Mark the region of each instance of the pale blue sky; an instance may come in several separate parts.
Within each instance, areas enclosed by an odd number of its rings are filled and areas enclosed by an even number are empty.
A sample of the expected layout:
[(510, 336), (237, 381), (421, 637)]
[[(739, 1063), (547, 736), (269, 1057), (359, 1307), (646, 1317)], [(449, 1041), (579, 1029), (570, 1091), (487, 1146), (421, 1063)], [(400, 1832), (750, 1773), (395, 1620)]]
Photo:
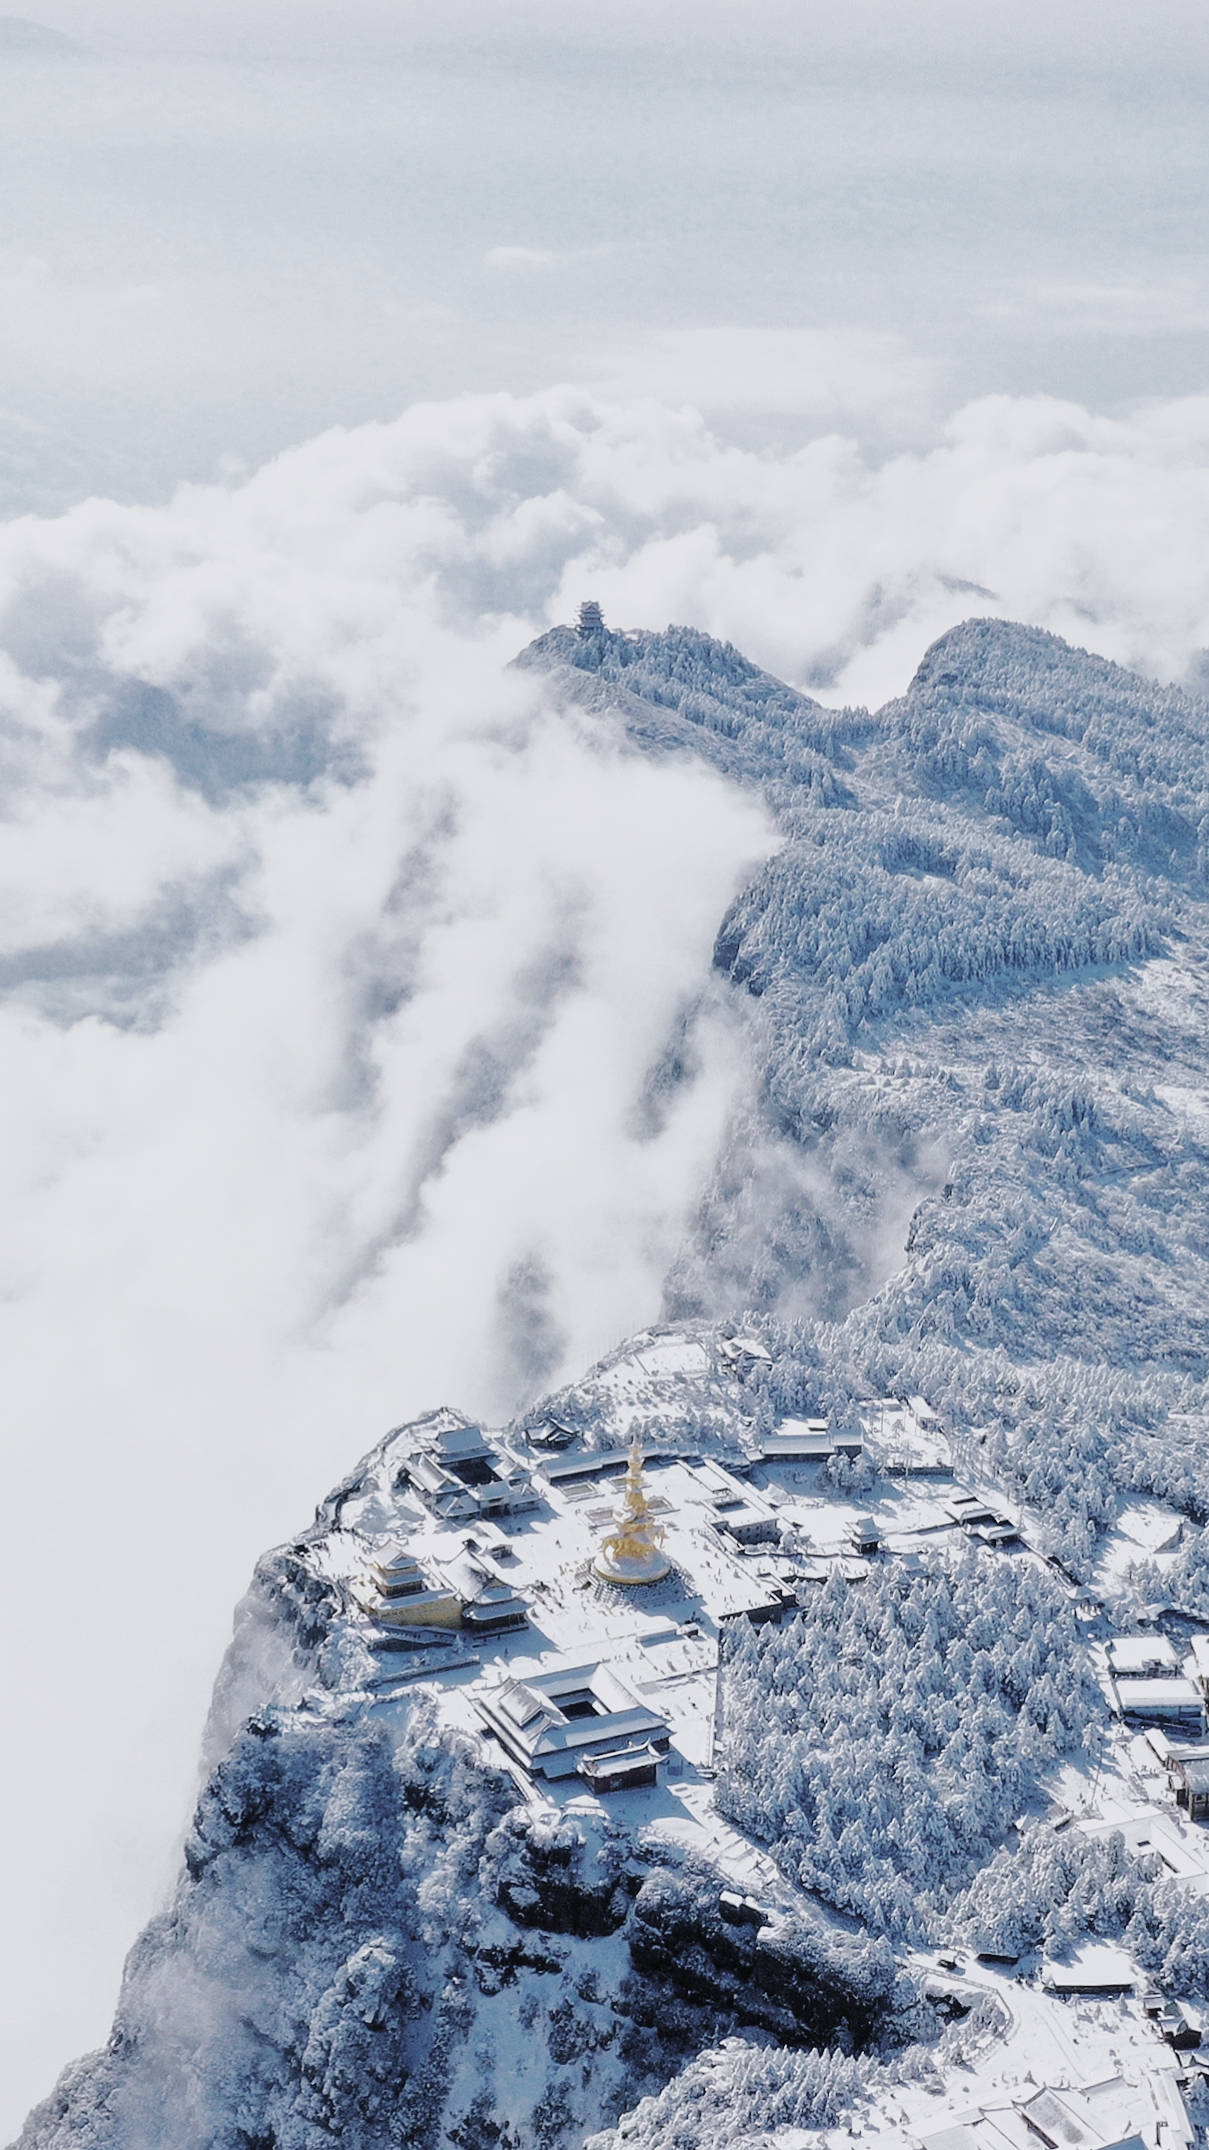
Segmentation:
[[(700, 401), (748, 438), (791, 444), (831, 422), (887, 444), (928, 439), (940, 418), (975, 394), (1046, 391), (1103, 408), (1202, 389), (1208, 303), (1203, 268), (1209, 165), (1201, 87), (1209, 42), (1202, 17), (1176, 5), (1139, 10), (1015, 10), (1009, 47), (990, 9), (914, 8), (858, 7), (846, 39), (832, 10), (734, 7), (658, 10), (659, 47), (638, 40), (636, 8), (593, 10), (590, 38), (571, 38), (561, 10), (529, 0), (498, 42), (499, 12), (466, 5), (441, 19), (464, 33), (437, 51), (416, 41), (423, 14), (362, 4), (341, 15), (343, 48), (334, 51), (330, 8), (207, 9), (208, 57), (145, 49), (197, 40), (196, 10), (62, 0), (50, 20), (92, 42), (94, 58), (1, 61), (6, 112), (0, 156), (0, 509), (54, 508), (93, 488), (138, 498), (214, 472), (225, 454), (252, 462), (329, 424), (392, 416), (414, 398), (567, 379)], [(263, 57), (216, 57), (239, 37)], [(816, 338), (811, 367), (786, 333)]]

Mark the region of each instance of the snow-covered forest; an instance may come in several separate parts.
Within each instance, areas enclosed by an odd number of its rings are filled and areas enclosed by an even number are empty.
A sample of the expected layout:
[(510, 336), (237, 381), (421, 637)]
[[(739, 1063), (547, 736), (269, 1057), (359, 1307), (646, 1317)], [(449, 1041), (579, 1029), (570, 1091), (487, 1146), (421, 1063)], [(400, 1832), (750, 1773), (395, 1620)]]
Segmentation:
[(946, 1894), (984, 1861), (1035, 1791), (1039, 1773), (1090, 1734), (1099, 1700), (1081, 1665), (1070, 1605), (1050, 1577), (1030, 1564), (969, 1554), (958, 1566), (917, 1571), (889, 1562), (856, 1589), (837, 1573), (786, 1626), (732, 1626), (724, 1637), (719, 1712), (718, 1805), (744, 1829), (771, 1846), (784, 1871), (825, 1901), (877, 1930), (920, 1939), (934, 1938)]
[(1037, 1824), (1024, 1832), (1018, 1850), (998, 1852), (952, 1909), (952, 1932), (977, 1947), (1007, 1954), (1045, 1949), (1056, 1954), (1091, 1937), (1124, 1941), (1137, 1960), (1163, 1989), (1209, 1999), (1209, 1923), (1205, 1918), (1203, 1897), (1171, 1881), (1157, 1855), (1131, 1853), (1118, 1833), (1090, 1839), (1082, 1833)]
[(858, 2100), (868, 2072), (859, 2062), (832, 2052), (801, 2052), (732, 2044), (725, 2050), (707, 2052), (671, 2081), (658, 2096), (641, 2101), (623, 2129), (591, 2138), (585, 2150), (658, 2150), (720, 2150), (747, 2137), (764, 2137), (771, 2129), (821, 2127), (842, 2118)]
[(1209, 1113), (1202, 1104), (1209, 1084), (1209, 709), (1188, 693), (1151, 684), (1037, 629), (975, 619), (943, 636), (924, 658), (906, 695), (877, 712), (825, 710), (696, 631), (583, 637), (558, 629), (524, 653), (648, 752), (697, 754), (762, 791), (787, 843), (737, 899), (718, 932), (717, 965), (744, 990), (761, 1060), (760, 1097), (731, 1129), (695, 1233), (667, 1282), (672, 1317), (761, 1309), (776, 1364), (749, 1374), (754, 1406), (822, 1411), (868, 1389), (921, 1389), (948, 1413), (966, 1459), (1042, 1509), (1054, 1552), (1084, 1577), (1122, 1496), (1153, 1493), (1199, 1521), (1209, 1517)]

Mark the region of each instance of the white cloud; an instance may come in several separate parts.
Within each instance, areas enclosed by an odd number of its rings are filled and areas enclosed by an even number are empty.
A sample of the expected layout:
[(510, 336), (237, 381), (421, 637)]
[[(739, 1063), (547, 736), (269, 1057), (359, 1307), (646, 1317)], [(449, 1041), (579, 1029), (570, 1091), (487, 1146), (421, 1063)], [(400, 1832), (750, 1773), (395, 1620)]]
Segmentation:
[(1209, 300), (1201, 277), (1172, 268), (1155, 277), (1094, 280), (1077, 277), (1030, 277), (1007, 284), (996, 298), (984, 301), (979, 310), (986, 318), (1031, 331), (1044, 319), (1054, 334), (1127, 336), (1151, 339), (1157, 336), (1202, 334), (1209, 323)]
[(500, 271), (511, 273), (530, 273), (547, 269), (555, 265), (560, 257), (551, 250), (521, 245), (499, 245), (488, 250), (483, 257), (487, 266)]
[(880, 424), (901, 425), (905, 416), (914, 420), (934, 403), (938, 369), (934, 363), (909, 353), (900, 339), (887, 333), (738, 325), (650, 331), (619, 347), (582, 360), (585, 376), (599, 395), (623, 399), (646, 394), (673, 406), (682, 403), (722, 414), (750, 411), (789, 414), (849, 428), (874, 415)]
[[(832, 432), (787, 457), (735, 446), (695, 411), (564, 390), (417, 406), (395, 423), (327, 433), (231, 487), (186, 487), (163, 509), (89, 501), (58, 520), (0, 528), (0, 711), (14, 866), (0, 891), (8, 997), (0, 1016), (10, 1106), (0, 1172), (2, 1338), (13, 1440), (6, 1573), (25, 1641), (6, 1661), (6, 1722), (26, 1727), (28, 1766), (5, 1779), (11, 2120), (73, 2050), (101, 2034), (120, 1952), (168, 1871), (210, 1676), (247, 1569), (389, 1422), (442, 1396), (496, 1411), (646, 1319), (744, 1072), (742, 1028), (706, 981), (713, 931), (733, 885), (770, 839), (754, 807), (699, 770), (624, 759), (598, 726), (555, 708), (505, 661), (535, 631), (594, 593), (618, 625), (694, 621), (786, 676), (870, 701), (902, 689), (930, 637), (973, 610), (1028, 618), (1161, 676), (1177, 676), (1209, 641), (1209, 398), (1108, 419), (1054, 399), (985, 399), (956, 413), (936, 448), (873, 458)], [(689, 1010), (701, 1071), (651, 1137), (631, 1111), (647, 1070)]]
[(0, 263), (0, 348), (6, 364), (16, 361), (70, 371), (82, 364), (111, 364), (137, 350), (140, 364), (155, 360), (163, 334), (164, 292), (149, 283), (119, 285), (86, 277), (66, 278), (41, 256), (22, 255)]
[[(165, 1875), (222, 1631), (259, 1547), (303, 1522), (317, 1496), (386, 1426), (444, 1396), (504, 1415), (545, 1379), (568, 1374), (650, 1313), (743, 1076), (742, 1041), (708, 970), (718, 914), (771, 837), (759, 809), (708, 774), (625, 758), (601, 725), (551, 706), (538, 680), (502, 669), (530, 623), (485, 618), (480, 583), (520, 581), (584, 534), (583, 518), (531, 497), (552, 437), (548, 414), (496, 400), (314, 443), (235, 490), (187, 490), (164, 512), (88, 503), (61, 521), (0, 532), (0, 602), (12, 655), (5, 682), (14, 784), (0, 951), (17, 983), (0, 1015), (10, 1114), (0, 1168), (3, 1345), (19, 1442), (8, 1491), (26, 1526), (5, 1563), (18, 1604), (38, 1611), (24, 1656), (7, 1662), (9, 1721), (25, 1724), (36, 1766), (8, 1782), (4, 1840), (45, 1849), (8, 1877), (8, 1957), (22, 1990), (5, 2012), (13, 2107), (102, 2026), (120, 1953)], [(685, 1023), (700, 1067), (652, 1132), (636, 1110), (648, 1072)]]

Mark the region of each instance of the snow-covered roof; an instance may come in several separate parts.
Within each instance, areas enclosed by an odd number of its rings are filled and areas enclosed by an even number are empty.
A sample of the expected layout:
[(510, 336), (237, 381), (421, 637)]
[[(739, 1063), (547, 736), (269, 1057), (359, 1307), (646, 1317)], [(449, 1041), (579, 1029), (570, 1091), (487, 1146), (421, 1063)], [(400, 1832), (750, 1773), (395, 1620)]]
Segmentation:
[(507, 1681), (498, 1688), (493, 1699), (499, 1711), (519, 1727), (534, 1728), (540, 1723), (548, 1725), (555, 1721), (545, 1698), (524, 1681)]
[(1175, 1756), (1174, 1765), (1186, 1789), (1199, 1794), (1209, 1793), (1209, 1758), (1197, 1758), (1185, 1761)]
[(513, 1586), (492, 1573), (488, 1567), (465, 1552), (448, 1563), (444, 1571), (450, 1583), (466, 1604), (500, 1601), (519, 1601), (518, 1594)]
[(744, 1358), (750, 1360), (771, 1363), (771, 1355), (764, 1345), (757, 1340), (743, 1335), (738, 1335), (722, 1340), (721, 1349), (725, 1355)]
[(1044, 1985), (1054, 1992), (1086, 1993), (1127, 1991), (1133, 1987), (1136, 1975), (1132, 1960), (1124, 1949), (1107, 1942), (1087, 1942), (1071, 1950), (1063, 1961), (1048, 1960), (1043, 1966), (1042, 1977)]
[(1113, 1672), (1138, 1675), (1162, 1669), (1176, 1670), (1178, 1661), (1176, 1652), (1169, 1638), (1161, 1634), (1137, 1634), (1112, 1638), (1107, 1645), (1108, 1662)]
[(472, 1424), (443, 1425), (434, 1433), (432, 1445), (443, 1460), (485, 1456), (491, 1452), (481, 1428)]
[[(758, 1452), (763, 1459), (772, 1460), (778, 1456), (825, 1460), (835, 1453), (835, 1443), (825, 1429), (821, 1431), (795, 1431), (783, 1425), (772, 1434), (760, 1436), (758, 1442)], [(848, 1445), (860, 1445), (851, 1440)]]
[[(587, 1663), (565, 1663), (543, 1671), (535, 1668), (476, 1697), (478, 1713), (517, 1758), (533, 1770), (543, 1770), (559, 1754), (569, 1755), (568, 1750), (603, 1750), (657, 1737), (666, 1746), (669, 1728), (665, 1716), (639, 1699), (608, 1665), (595, 1661)], [(595, 1708), (567, 1716), (560, 1705), (590, 1695)]]
[(1184, 1715), (1201, 1712), (1203, 1699), (1191, 1681), (1181, 1676), (1148, 1678), (1119, 1677), (1113, 1683), (1119, 1706), (1126, 1713), (1160, 1715)]
[(404, 1545), (391, 1550), (383, 1549), (375, 1554), (375, 1566), (381, 1576), (390, 1580), (421, 1573), (419, 1564), (411, 1550)]

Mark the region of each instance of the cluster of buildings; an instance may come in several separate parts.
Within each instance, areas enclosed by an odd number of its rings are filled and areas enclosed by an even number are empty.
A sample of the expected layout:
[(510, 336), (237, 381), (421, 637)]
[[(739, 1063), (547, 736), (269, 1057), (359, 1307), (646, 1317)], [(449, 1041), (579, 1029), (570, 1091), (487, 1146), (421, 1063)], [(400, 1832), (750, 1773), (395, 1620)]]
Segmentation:
[(1206, 1696), (1209, 1691), (1209, 1652), (1205, 1638), (1197, 1637), (1183, 1660), (1168, 1636), (1158, 1632), (1114, 1637), (1106, 1646), (1108, 1696), (1117, 1715), (1140, 1725), (1166, 1726), (1183, 1732), (1202, 1733), (1206, 1730)]
[[(797, 1610), (804, 1591), (836, 1574), (859, 1583), (882, 1542), (874, 1519), (823, 1506), (823, 1541), (811, 1531), (807, 1509), (819, 1509), (813, 1466), (862, 1457), (867, 1430), (860, 1420), (784, 1419), (769, 1433), (752, 1426), (731, 1455), (661, 1449), (644, 1463), (635, 1440), (627, 1451), (588, 1449), (577, 1429), (550, 1416), (515, 1438), (486, 1432), (459, 1412), (444, 1408), (396, 1431), (359, 1564), (344, 1572), (364, 1635), (381, 1660), (373, 1687), (385, 1695), (405, 1680), (457, 1671), (478, 1722), (528, 1782), (550, 1784), (572, 1776), (596, 1792), (658, 1782), (675, 1759), (690, 1700), (697, 1713), (696, 1759), (712, 1751), (718, 1637), (729, 1622), (775, 1623)], [(874, 1406), (903, 1473), (926, 1476), (944, 1465), (945, 1440), (922, 1398)], [(644, 1344), (645, 1371), (662, 1350), (680, 1379), (690, 1342), (671, 1338)], [(722, 1341), (722, 1357), (736, 1366), (768, 1356), (760, 1342), (738, 1335)], [(656, 1659), (669, 1664), (686, 1640), (690, 1659), (661, 1689), (651, 1675)], [(651, 1648), (634, 1654), (615, 1634), (603, 1648), (601, 1629), (618, 1621)], [(354, 1523), (341, 1540), (350, 1561), (358, 1543)], [(400, 1535), (384, 1543), (381, 1523), (389, 1515)]]
[(525, 1461), (500, 1437), (488, 1441), (482, 1429), (457, 1412), (443, 1408), (418, 1421), (413, 1429), (416, 1447), (400, 1473), (433, 1516), (449, 1522), (504, 1516), (537, 1506), (538, 1497)]
[(381, 1553), (375, 1560), (358, 1593), (363, 1610), (387, 1632), (396, 1629), (466, 1629), (484, 1636), (524, 1628), (528, 1618), (525, 1598), (507, 1576), (499, 1556), (472, 1537), (444, 1559), (429, 1557), (423, 1565), (405, 1546)]
[[(695, 1752), (702, 1763), (712, 1746), (718, 1636), (728, 1622), (781, 1620), (818, 1563), (786, 1558), (785, 1529), (774, 1496), (713, 1457), (664, 1452), (644, 1463), (639, 1449), (588, 1452), (556, 1439), (526, 1454), (455, 1413), (442, 1410), (408, 1428), (406, 1449), (394, 1452), (387, 1492), (405, 1537), (369, 1545), (346, 1579), (365, 1637), (389, 1664), (382, 1687), (434, 1672), (461, 1671), (474, 1716), (525, 1781), (551, 1785), (570, 1778), (597, 1794), (658, 1783), (672, 1762), (673, 1732), (695, 1711)], [(359, 1541), (350, 1529), (341, 1542), (353, 1554)], [(871, 1522), (860, 1542), (877, 1543)]]
[[(978, 2108), (916, 2138), (922, 2150), (1153, 2150), (1155, 2113), (1148, 2097), (1149, 2110), (1138, 2115), (1139, 2126), (1123, 2115), (1139, 2102), (1118, 2078), (1082, 2089), (1038, 2089), (1017, 2099)], [(1177, 2089), (1170, 2111), (1160, 2117), (1164, 2150), (1188, 2150), (1194, 2139)]]
[(414, 1437), (394, 1479), (394, 1491), (413, 1496), (412, 1513), (422, 1527), (407, 1542), (376, 1549), (366, 1569), (352, 1579), (352, 1595), (371, 1626), (375, 1646), (386, 1650), (444, 1651), (447, 1663), (455, 1635), (467, 1641), (522, 1629), (528, 1624), (527, 1599), (518, 1585), (515, 1549), (501, 1521), (535, 1508), (540, 1498), (525, 1462), (505, 1441), (487, 1438), (482, 1429), (456, 1412), (440, 1409), (407, 1430)]
[[(883, 1399), (850, 1420), (784, 1419), (770, 1432), (749, 1421), (726, 1451), (588, 1449), (581, 1428), (551, 1416), (510, 1440), (445, 1409), (397, 1431), (373, 1486), (350, 1497), (348, 1520), (334, 1540), (363, 1636), (387, 1655), (379, 1699), (388, 1708), (401, 1680), (439, 1673), (442, 1715), (483, 1737), (527, 1797), (561, 1801), (672, 1784), (649, 1813), (720, 1830), (710, 1807), (719, 1641), (728, 1623), (780, 1621), (836, 1573), (857, 1584), (876, 1557), (923, 1558), (938, 1533), (968, 1535), (995, 1549), (1018, 1543), (1018, 1525), (992, 1501), (955, 1483), (947, 1438), (923, 1398)], [(893, 2142), (923, 2150), (1171, 2150), (1190, 2144), (1174, 2075), (1157, 2136), (1151, 2111), (1108, 2081), (1076, 2091), (1000, 2077), (988, 2102), (930, 2118)], [(1169, 1771), (1173, 1794), (1195, 1819), (1209, 1818), (1209, 1638), (1181, 1654), (1163, 1634), (1120, 1636), (1107, 1646), (1104, 1683), (1118, 1717), (1143, 1731)], [(851, 1490), (862, 1478), (813, 1468), (866, 1454), (894, 1486), (880, 1486), (876, 1516), (860, 1514)], [(673, 1338), (644, 1346), (643, 1378), (681, 1377), (688, 1344)], [(756, 1898), (728, 1890), (721, 1911), (736, 1923), (763, 1923), (769, 1915)], [(767, 1354), (757, 1341), (737, 1335), (719, 1346), (735, 1370)], [(1144, 2026), (1172, 2062), (1185, 2029)], [(1037, 2003), (1063, 2011), (1061, 1965)], [(613, 1422), (627, 1424), (622, 1395)]]

